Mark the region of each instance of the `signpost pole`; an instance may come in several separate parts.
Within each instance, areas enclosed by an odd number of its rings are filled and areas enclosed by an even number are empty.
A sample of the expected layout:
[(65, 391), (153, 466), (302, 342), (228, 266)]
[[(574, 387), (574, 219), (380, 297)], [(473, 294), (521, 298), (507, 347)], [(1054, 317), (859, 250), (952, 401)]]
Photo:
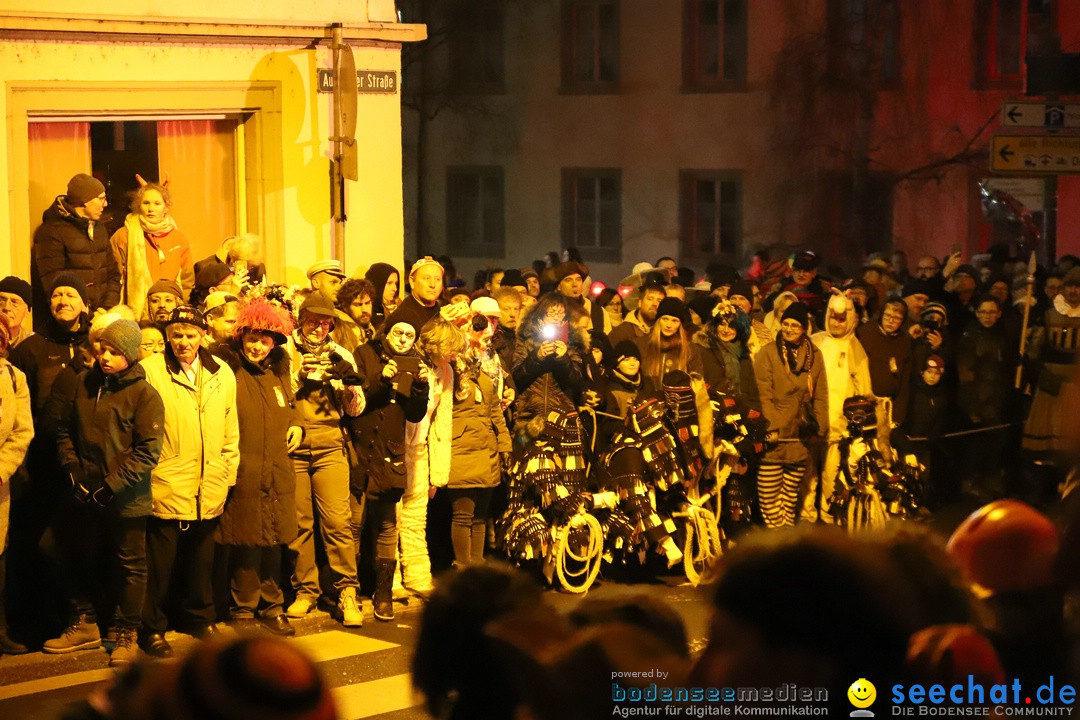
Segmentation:
[(334, 82), (333, 94), (334, 112), (332, 112), (332, 143), (331, 182), (331, 201), (333, 258), (344, 262), (344, 225), (345, 221), (344, 202), (344, 182), (341, 171), (341, 118), (338, 109), (341, 103), (340, 60), (340, 49), (342, 45), (342, 23), (333, 23), (331, 27), (332, 33), (332, 62)]

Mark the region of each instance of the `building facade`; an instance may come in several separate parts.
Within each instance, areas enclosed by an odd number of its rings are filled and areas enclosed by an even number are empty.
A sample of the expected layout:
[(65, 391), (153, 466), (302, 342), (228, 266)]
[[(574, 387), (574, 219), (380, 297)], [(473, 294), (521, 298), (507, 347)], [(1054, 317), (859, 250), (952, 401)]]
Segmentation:
[[(405, 62), (406, 253), (451, 254), (463, 275), (483, 266), (525, 266), (548, 251), (575, 245), (598, 277), (612, 282), (637, 262), (670, 256), (700, 272), (713, 259), (743, 267), (758, 248), (815, 247), (831, 262), (855, 269), (868, 252), (893, 249), (946, 255), (955, 244), (972, 254), (993, 241), (980, 211), (977, 183), (989, 177), (989, 147), (1003, 102), (1024, 97), (1024, 56), (1053, 36), (1070, 53), (1080, 47), (1080, 8), (1075, 0), (732, 0), (477, 0), (426, 2), (434, 35)], [(1057, 254), (1079, 251), (1080, 184), (1074, 174), (1057, 179)]]
[(0, 166), (0, 213), (9, 228), (11, 253), (0, 259), (0, 273), (29, 277), (31, 238), (43, 212), (75, 173), (91, 171), (106, 183), (114, 223), (123, 223), (127, 191), (135, 187), (135, 172), (150, 180), (169, 179), (174, 219), (192, 242), (195, 259), (211, 254), (226, 236), (247, 232), (263, 236), (270, 278), (305, 284), (304, 270), (313, 262), (336, 255), (331, 214), (332, 93), (319, 92), (319, 68), (331, 68), (331, 23), (340, 23), (343, 41), (353, 46), (356, 68), (394, 78), (391, 89), (359, 95), (356, 133), (359, 180), (345, 183), (344, 263), (348, 269), (380, 260), (400, 265), (403, 252), (400, 63), (402, 45), (424, 39), (425, 27), (399, 23), (393, 0), (318, 0), (304, 5), (277, 0), (240, 0), (225, 4), (202, 0), (174, 3), (104, 0), (92, 8), (61, 0), (24, 1), (0, 0), (0, 74), (6, 91), (0, 95)]

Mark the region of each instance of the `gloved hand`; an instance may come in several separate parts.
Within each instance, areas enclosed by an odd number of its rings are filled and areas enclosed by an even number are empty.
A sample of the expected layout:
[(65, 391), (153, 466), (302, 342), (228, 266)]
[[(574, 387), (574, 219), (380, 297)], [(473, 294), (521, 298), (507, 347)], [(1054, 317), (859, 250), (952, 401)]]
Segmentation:
[(72, 484), (72, 490), (75, 498), (80, 502), (86, 503), (90, 498), (92, 493), (87, 486), (87, 478), (85, 473), (81, 464), (77, 462), (63, 464), (63, 469), (69, 477)]
[(92, 499), (94, 503), (101, 507), (106, 507), (113, 498), (114, 494), (110, 487), (106, 483), (102, 483), (102, 485), (95, 490), (92, 495)]
[(85, 469), (85, 486), (88, 496), (86, 502), (92, 501), (102, 507), (103, 507), (112, 499), (113, 495), (111, 488), (106, 484), (104, 476), (96, 466), (91, 465)]

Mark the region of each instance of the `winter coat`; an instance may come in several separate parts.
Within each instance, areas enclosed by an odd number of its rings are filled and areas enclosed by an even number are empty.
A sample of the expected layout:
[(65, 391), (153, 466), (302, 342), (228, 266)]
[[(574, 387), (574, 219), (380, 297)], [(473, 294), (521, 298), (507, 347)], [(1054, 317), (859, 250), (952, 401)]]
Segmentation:
[(623, 340), (630, 340), (636, 343), (643, 353), (646, 347), (651, 328), (641, 318), (637, 309), (628, 313), (622, 323), (608, 333), (609, 341), (613, 347)]
[(522, 428), (534, 417), (546, 418), (550, 411), (557, 410), (563, 413), (575, 412), (585, 384), (583, 353), (583, 346), (571, 339), (566, 352), (561, 358), (553, 354), (541, 360), (537, 356), (542, 341), (519, 334), (513, 360), (512, 375), (518, 394), (515, 403), (515, 428)]
[(370, 323), (366, 328), (362, 328), (348, 313), (341, 310), (336, 310), (335, 326), (331, 334), (331, 339), (354, 355), (354, 360), (358, 348), (373, 339), (376, 333), (375, 326)]
[[(308, 354), (300, 341), (299, 329), (293, 335), (294, 341), (291, 356), (291, 386), (305, 432), (303, 441), (297, 453), (308, 453), (313, 448), (344, 447), (342, 419), (346, 416), (357, 416), (364, 410), (364, 394), (359, 385), (349, 384), (336, 388), (331, 385), (332, 379), (326, 375), (314, 376), (301, 376), (304, 355)], [(347, 365), (347, 373), (354, 373), (356, 368), (352, 353), (328, 339), (321, 351), (333, 365)]]
[(236, 380), (236, 413), (240, 418), (238, 443), (239, 461), (235, 485), (229, 492), (215, 537), (220, 544), (265, 547), (291, 542), (297, 536), (297, 515), (295, 499), (295, 475), (292, 461), (288, 454), (286, 437), (289, 428), (301, 426), (290, 388), (289, 359), (285, 347), (275, 347), (264, 362), (257, 366), (245, 358), (239, 345), (221, 345), (215, 354), (233, 370)]
[[(791, 371), (782, 358), (778, 344), (774, 342), (762, 349), (755, 358), (755, 373), (762, 405), (762, 413), (769, 422), (770, 430), (778, 432), (779, 440), (778, 446), (768, 452), (763, 461), (769, 463), (804, 463), (808, 457), (807, 447), (800, 441), (798, 432), (804, 403), (811, 402), (814, 416), (822, 432), (829, 427), (829, 387), (821, 355), (811, 342), (799, 348), (795, 373)], [(811, 400), (809, 384), (813, 385), (813, 395)], [(809, 383), (807, 368), (809, 360)], [(808, 359), (807, 350), (812, 355)]]
[(1009, 421), (1009, 414), (1013, 373), (1016, 367), (1016, 351), (1008, 339), (1000, 321), (990, 328), (985, 328), (976, 321), (966, 330), (957, 345), (956, 352), (958, 384), (958, 404), (971, 423), (986, 425), (994, 425)]
[[(230, 259), (229, 263), (224, 261), (216, 254), (210, 256), (194, 263), (193, 276), (197, 276), (203, 269), (217, 265), (232, 267), (233, 263)], [(266, 273), (264, 263), (252, 263), (248, 265), (248, 284), (253, 285), (259, 285), (264, 281)]]
[[(827, 330), (816, 333), (811, 336), (812, 341), (821, 354), (827, 378), (829, 395), (829, 423), (828, 440), (836, 443), (847, 429), (847, 422), (843, 414), (843, 404), (846, 399), (855, 396), (868, 396), (873, 395), (867, 355), (855, 334), (859, 321), (852, 301), (844, 295), (834, 295), (828, 303), (827, 314), (845, 314), (846, 323), (839, 337), (833, 335)], [(826, 328), (830, 324), (826, 318)]]
[(912, 371), (913, 341), (909, 334), (901, 330), (892, 335), (885, 334), (878, 321), (860, 325), (855, 334), (867, 354), (873, 394), (879, 398), (891, 398), (893, 403), (892, 417), (894, 423), (901, 423), (905, 417), (910, 390), (910, 380)]
[[(443, 487), (447, 484), (451, 462), (453, 394), (453, 371), (447, 361), (429, 368), (428, 400), (425, 415), (419, 422), (406, 422), (406, 459), (411, 461), (414, 482), (419, 486), (427, 484), (436, 487)], [(421, 446), (426, 446), (426, 456), (420, 452)]]
[(106, 508), (122, 517), (144, 517), (151, 514), (151, 474), (158, 462), (162, 448), (165, 410), (160, 395), (146, 380), (145, 368), (137, 364), (113, 375), (107, 375), (96, 365), (72, 378), (68, 373), (57, 380), (55, 394), (59, 400), (63, 395), (65, 408), (58, 429), (57, 445), (61, 466), (78, 465), (87, 478), (102, 478), (115, 495)]
[(453, 411), (452, 456), (447, 488), (459, 488), (496, 487), (501, 482), (501, 466), (499, 453), (510, 452), (512, 447), (495, 384), (487, 374), (480, 372), (475, 375), (455, 369), (455, 390), (453, 400)]
[(78, 359), (79, 348), (87, 344), (89, 321), (85, 315), (81, 318), (78, 331), (70, 331), (57, 324), (50, 314), (41, 331), (29, 337), (11, 350), (9, 360), (25, 374), (32, 400), (36, 424), (39, 420), (39, 415), (50, 395), (53, 383), (58, 375), (65, 367), (72, 365), (80, 370)]
[(710, 387), (735, 398), (752, 409), (760, 411), (761, 403), (754, 372), (753, 358), (749, 350), (744, 344), (736, 342), (725, 343), (716, 338), (713, 329), (706, 327), (694, 334), (693, 341), (700, 354), (703, 378)]
[[(195, 284), (195, 276), (189, 240), (180, 230), (174, 229), (164, 235), (156, 237), (144, 235), (145, 255), (151, 285), (159, 280), (169, 280), (177, 282), (186, 303)], [(143, 287), (131, 280), (139, 274), (127, 272), (127, 257), (129, 241), (129, 232), (126, 226), (117, 230), (110, 239), (113, 252), (120, 269), (128, 276), (122, 284), (121, 302), (133, 308), (137, 317), (142, 317), (149, 286)]]
[(219, 517), (223, 511), (228, 491), (236, 482), (239, 459), (239, 432), (236, 402), (236, 378), (231, 369), (204, 349), (199, 350), (200, 365), (197, 380), (194, 384), (188, 378), (168, 346), (165, 353), (153, 355), (141, 361), (147, 380), (160, 394), (165, 407), (164, 441), (160, 460), (152, 475), (153, 516), (169, 520), (203, 520)]
[(0, 357), (0, 555), (5, 551), (7, 538), (10, 506), (10, 480), (24, 459), (34, 434), (29, 391), (24, 374), (4, 359)]
[(381, 337), (359, 347), (355, 355), (360, 376), (364, 379), (365, 409), (360, 416), (350, 419), (348, 424), (356, 456), (357, 472), (352, 473), (354, 496), (374, 498), (389, 492), (404, 490), (406, 482), (406, 422), (418, 423), (423, 420), (427, 412), (429, 396), (429, 384), (414, 378), (408, 395), (400, 393), (391, 381), (382, 376), (382, 371), (391, 358), (395, 356)]
[[(91, 237), (90, 221), (79, 215), (60, 195), (43, 214), (42, 223), (34, 233), (31, 269), (31, 283), (34, 289), (33, 306), (40, 309), (48, 309), (48, 294), (57, 275), (64, 271), (72, 272), (86, 283), (86, 305), (91, 314), (98, 308), (110, 308), (120, 302), (120, 270), (116, 261), (105, 224), (100, 221), (94, 223)], [(35, 330), (40, 330), (48, 314), (38, 312), (35, 316)]]

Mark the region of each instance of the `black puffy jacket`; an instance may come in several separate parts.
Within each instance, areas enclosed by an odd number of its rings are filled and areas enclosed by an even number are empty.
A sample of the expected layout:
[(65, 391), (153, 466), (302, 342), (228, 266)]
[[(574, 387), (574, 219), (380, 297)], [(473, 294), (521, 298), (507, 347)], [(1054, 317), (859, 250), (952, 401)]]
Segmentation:
[[(48, 293), (57, 275), (65, 270), (78, 276), (87, 286), (87, 307), (91, 316), (97, 308), (109, 308), (119, 303), (121, 276), (119, 267), (109, 240), (109, 234), (104, 222), (95, 222), (91, 238), (89, 220), (80, 216), (60, 195), (42, 215), (42, 224), (34, 233), (31, 272), (34, 308), (44, 309), (48, 308)], [(49, 313), (40, 311), (35, 313), (34, 329), (39, 332), (44, 319)]]

